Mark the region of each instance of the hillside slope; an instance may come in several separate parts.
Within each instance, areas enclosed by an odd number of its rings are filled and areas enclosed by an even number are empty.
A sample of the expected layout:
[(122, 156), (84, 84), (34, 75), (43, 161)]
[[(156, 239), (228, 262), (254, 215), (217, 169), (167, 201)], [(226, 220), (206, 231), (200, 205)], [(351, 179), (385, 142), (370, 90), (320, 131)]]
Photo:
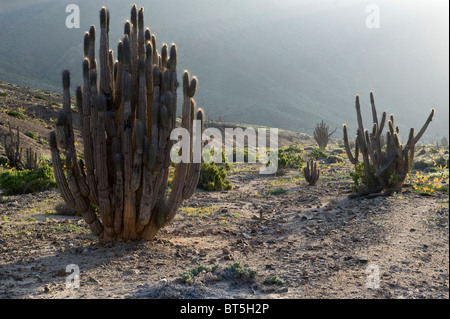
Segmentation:
[[(3, 140), (5, 135), (9, 133), (10, 126), (15, 135), (18, 127), (20, 136), (20, 147), (25, 150), (30, 147), (41, 156), (50, 158), (49, 136), (50, 132), (56, 128), (56, 122), (58, 114), (62, 106), (62, 96), (52, 92), (26, 88), (6, 83), (0, 81), (0, 157), (4, 152)], [(279, 147), (292, 144), (298, 142), (302, 143), (306, 142), (310, 143), (314, 143), (313, 137), (309, 135), (280, 129), (278, 132), (278, 143)], [(251, 125), (245, 124), (236, 124), (213, 121), (207, 121), (204, 126), (217, 128), (222, 132), (222, 136), (225, 137), (225, 128), (233, 129), (239, 127), (245, 129)], [(79, 122), (78, 111), (74, 107), (73, 112), (75, 136), (81, 149), (82, 141), (79, 129)], [(72, 103), (75, 103), (73, 96)]]

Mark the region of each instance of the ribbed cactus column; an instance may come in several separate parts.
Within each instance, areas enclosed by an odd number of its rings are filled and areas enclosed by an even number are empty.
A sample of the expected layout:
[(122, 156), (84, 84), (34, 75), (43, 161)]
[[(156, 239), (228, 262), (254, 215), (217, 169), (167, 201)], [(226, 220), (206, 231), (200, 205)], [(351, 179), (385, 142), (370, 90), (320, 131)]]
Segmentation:
[[(80, 117), (80, 127), (83, 144), (84, 161), (77, 159), (71, 112), (70, 75), (68, 71), (63, 71), (64, 102), (63, 109), (59, 115), (56, 130), (50, 137), (53, 164), (58, 187), (65, 201), (83, 215), (94, 234), (107, 241), (119, 238), (127, 240), (152, 239), (163, 226), (172, 221), (181, 202), (194, 194), (199, 177), (200, 163), (179, 163), (176, 168), (176, 174), (171, 192), (167, 191), (168, 172), (171, 163), (170, 152), (173, 145), (169, 135), (176, 125), (177, 103), (177, 49), (174, 43), (170, 48), (164, 43), (160, 54), (156, 49), (156, 38), (148, 28), (144, 30), (144, 10), (133, 6), (131, 12), (131, 21), (125, 22), (124, 35), (118, 46), (117, 61), (113, 61), (113, 53), (109, 46), (109, 30), (110, 16), (106, 7), (100, 10), (99, 64), (96, 60), (95, 53), (96, 27), (92, 26), (84, 38), (83, 84), (76, 89), (76, 102)], [(190, 132), (191, 142), (194, 138), (194, 120), (204, 121), (204, 111), (197, 108), (193, 98), (199, 81), (185, 70), (183, 77), (183, 101), (181, 126)], [(65, 154), (65, 166), (61, 157), (60, 150)]]
[(381, 136), (387, 119), (387, 115), (386, 111), (382, 113), (381, 122), (378, 121), (373, 92), (371, 92), (370, 97), (373, 121), (372, 130), (371, 132), (364, 128), (362, 119), (359, 95), (356, 96), (356, 108), (358, 128), (355, 143), (355, 156), (351, 151), (348, 137), (347, 126), (344, 124), (343, 128), (345, 148), (350, 161), (355, 166), (359, 164), (359, 154), (362, 153), (364, 168), (364, 176), (368, 189), (364, 191), (373, 192), (383, 191), (387, 193), (400, 192), (407, 174), (411, 170), (414, 157), (415, 146), (423, 135), (434, 117), (435, 110), (433, 109), (419, 133), (415, 136), (415, 130), (411, 127), (408, 142), (404, 145), (401, 144), (399, 136), (399, 130), (398, 126), (394, 128), (394, 115), (390, 116), (385, 149), (383, 148)]
[(304, 173), (305, 180), (307, 181), (309, 185), (314, 186), (317, 182), (320, 176), (320, 171), (317, 167), (317, 162), (316, 162), (312, 159), (307, 162), (307, 166), (305, 166), (303, 171)]

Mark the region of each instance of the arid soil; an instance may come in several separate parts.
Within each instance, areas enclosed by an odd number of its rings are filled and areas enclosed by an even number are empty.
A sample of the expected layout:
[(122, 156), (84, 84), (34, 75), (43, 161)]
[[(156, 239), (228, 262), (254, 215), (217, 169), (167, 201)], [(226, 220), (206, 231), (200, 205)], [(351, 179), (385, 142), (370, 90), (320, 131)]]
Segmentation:
[[(289, 169), (282, 175), (259, 175), (256, 164), (234, 164), (228, 174), (233, 190), (220, 192), (206, 192), (199, 189), (193, 197), (184, 203), (173, 223), (161, 231), (155, 240), (148, 242), (124, 242), (101, 244), (90, 233), (81, 217), (69, 215), (73, 212), (65, 206), (57, 190), (53, 189), (38, 193), (9, 196), (0, 193), (0, 299), (54, 299), (73, 298), (96, 299), (151, 298), (272, 298), (295, 299), (320, 298), (326, 299), (359, 298), (389, 299), (418, 298), (449, 299), (449, 212), (448, 191), (423, 196), (407, 185), (403, 193), (388, 197), (380, 196), (351, 198), (350, 164), (346, 161), (341, 165), (325, 161), (319, 162), (324, 172), (316, 186), (309, 186), (297, 169)], [(37, 99), (44, 109), (36, 122), (41, 136), (52, 129), (52, 97), (47, 100)], [(71, 272), (66, 272), (67, 265), (76, 265), (80, 272), (80, 288), (72, 289), (66, 285)], [(183, 274), (201, 266), (209, 267), (214, 270), (200, 272), (191, 283), (182, 282)], [(6, 114), (4, 110), (13, 106), (1, 100), (4, 109), (0, 114), (1, 127), (3, 131), (8, 120), (17, 125), (17, 119)], [(30, 141), (25, 135), (23, 141), (48, 151), (47, 141)], [(237, 263), (245, 270), (240, 277), (228, 268)], [(282, 145), (296, 141), (292, 136), (284, 137)], [(302, 140), (306, 150), (312, 145), (312, 141)], [(31, 126), (22, 121), (23, 130), (32, 130)], [(35, 99), (32, 93), (24, 89), (21, 93)], [(10, 86), (3, 84), (0, 89), (11, 91)]]

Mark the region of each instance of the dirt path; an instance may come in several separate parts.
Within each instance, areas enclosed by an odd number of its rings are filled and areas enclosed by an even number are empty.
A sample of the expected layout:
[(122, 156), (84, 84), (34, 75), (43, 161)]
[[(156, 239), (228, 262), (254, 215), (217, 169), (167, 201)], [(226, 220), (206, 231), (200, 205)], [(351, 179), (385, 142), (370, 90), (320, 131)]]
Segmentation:
[[(333, 287), (342, 287), (338, 294), (342, 293), (348, 298), (440, 298), (448, 295), (448, 229), (437, 227), (448, 222), (448, 217), (440, 216), (441, 207), (434, 199), (410, 196), (400, 196), (400, 199), (392, 199), (388, 206), (385, 199), (378, 206), (373, 205), (372, 214), (367, 215), (366, 221), (372, 223), (375, 227), (363, 224), (363, 229), (358, 230), (353, 228), (348, 234), (352, 234), (351, 241), (355, 243), (367, 243), (363, 245), (351, 245), (352, 249), (346, 251), (353, 253), (345, 258), (355, 268), (347, 268), (331, 278), (329, 285)], [(378, 271), (379, 289), (367, 289), (366, 282), (368, 275), (376, 276)]]

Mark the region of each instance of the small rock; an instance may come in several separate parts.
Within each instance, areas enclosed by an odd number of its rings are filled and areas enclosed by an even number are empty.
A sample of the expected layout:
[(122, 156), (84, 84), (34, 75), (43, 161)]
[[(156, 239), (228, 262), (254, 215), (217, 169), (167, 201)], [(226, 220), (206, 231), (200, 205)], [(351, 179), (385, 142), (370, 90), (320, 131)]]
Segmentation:
[(288, 287), (283, 287), (285, 288), (280, 289), (279, 292), (280, 293), (288, 293), (289, 290)]
[(250, 239), (253, 238), (249, 235), (245, 233), (242, 233), (242, 237), (244, 237), (246, 239)]
[(364, 258), (359, 258), (358, 260), (359, 262), (364, 264), (368, 263), (368, 259)]
[(18, 202), (16, 201), (12, 201), (14, 202), (9, 202), (7, 206), (9, 207), (18, 206)]
[(65, 277), (67, 274), (65, 269), (60, 269), (56, 274), (56, 276), (61, 277)]
[(352, 259), (354, 257), (350, 256), (346, 256), (345, 258), (344, 256), (344, 261), (348, 261)]
[(140, 272), (139, 271), (134, 269), (128, 269), (126, 270), (122, 273), (126, 276), (129, 276), (136, 275)]

